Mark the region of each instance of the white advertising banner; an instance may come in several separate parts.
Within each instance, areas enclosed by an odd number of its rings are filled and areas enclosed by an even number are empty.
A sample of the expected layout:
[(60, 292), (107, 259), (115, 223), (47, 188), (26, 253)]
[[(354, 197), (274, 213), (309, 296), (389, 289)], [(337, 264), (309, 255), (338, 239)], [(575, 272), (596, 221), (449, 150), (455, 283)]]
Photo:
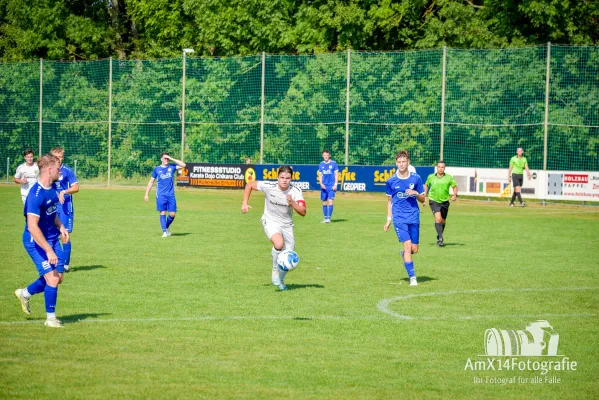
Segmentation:
[[(531, 170), (531, 180), (524, 172), (524, 181), (521, 189), (522, 197), (539, 199), (554, 200), (599, 201), (599, 172), (565, 171), (553, 171)], [(497, 169), (454, 167), (448, 166), (446, 172), (454, 177), (459, 190), (463, 195), (497, 197), (505, 197), (510, 198), (513, 191), (508, 179), (508, 169)]]

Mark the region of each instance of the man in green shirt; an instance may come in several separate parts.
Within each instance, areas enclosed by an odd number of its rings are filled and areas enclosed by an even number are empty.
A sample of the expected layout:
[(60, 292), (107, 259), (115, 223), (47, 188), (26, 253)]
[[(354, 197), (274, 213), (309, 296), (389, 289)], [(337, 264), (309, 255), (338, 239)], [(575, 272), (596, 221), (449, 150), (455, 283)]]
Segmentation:
[(524, 169), (526, 170), (528, 179), (531, 180), (531, 174), (527, 163), (527, 159), (523, 155), (523, 149), (518, 147), (517, 151), (517, 155), (512, 157), (509, 164), (508, 181), (513, 184), (514, 191), (510, 203), (510, 207), (514, 207), (514, 202), (517, 196), (520, 203), (521, 207), (525, 207), (527, 205), (522, 200), (521, 193), (520, 193), (523, 182), (523, 173)]
[(443, 236), (450, 203), (449, 201), (450, 197), (449, 188), (454, 189), (450, 200), (455, 201), (457, 197), (458, 189), (454, 178), (444, 172), (446, 166), (444, 161), (438, 161), (436, 169), (436, 173), (428, 175), (425, 185), (425, 196), (429, 197), (429, 202), (435, 221), (435, 228), (437, 232), (437, 246), (442, 247), (445, 245)]

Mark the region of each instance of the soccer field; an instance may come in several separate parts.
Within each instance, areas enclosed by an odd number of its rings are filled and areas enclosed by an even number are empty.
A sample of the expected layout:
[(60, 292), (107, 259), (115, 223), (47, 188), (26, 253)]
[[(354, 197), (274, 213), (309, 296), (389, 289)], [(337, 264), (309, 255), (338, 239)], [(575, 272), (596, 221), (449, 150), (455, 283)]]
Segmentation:
[[(0, 231), (0, 256), (5, 273), (0, 285), (0, 398), (290, 398), (294, 399), (375, 398), (597, 398), (599, 391), (599, 209), (563, 206), (508, 208), (505, 203), (459, 201), (451, 206), (445, 235), (446, 247), (436, 248), (433, 220), (428, 208), (422, 211), (420, 252), (414, 258), (419, 287), (409, 287), (399, 256), (400, 247), (394, 232), (384, 232), (387, 198), (383, 195), (338, 195), (332, 224), (323, 225), (320, 202), (315, 193), (306, 193), (308, 212), (304, 219), (295, 214), (296, 250), (301, 257), (300, 267), (286, 276), (289, 291), (280, 292), (270, 283), (271, 247), (260, 225), (264, 196), (256, 191), (249, 202), (253, 208), (246, 216), (240, 212), (242, 191), (177, 191), (178, 212), (170, 238), (162, 238), (154, 202), (143, 203), (143, 189), (90, 189), (84, 186), (75, 197), (76, 216), (71, 272), (60, 287), (56, 314), (64, 323), (65, 329), (44, 328), (44, 295), (33, 296), (31, 316), (24, 315), (12, 293), (38, 277), (21, 243), (24, 221), (18, 186), (0, 186), (0, 198), (5, 206)], [(536, 320), (547, 320), (559, 336), (558, 356), (486, 357), (484, 334), (490, 328), (521, 330)], [(569, 366), (570, 370), (543, 371), (539, 366), (546, 362)]]

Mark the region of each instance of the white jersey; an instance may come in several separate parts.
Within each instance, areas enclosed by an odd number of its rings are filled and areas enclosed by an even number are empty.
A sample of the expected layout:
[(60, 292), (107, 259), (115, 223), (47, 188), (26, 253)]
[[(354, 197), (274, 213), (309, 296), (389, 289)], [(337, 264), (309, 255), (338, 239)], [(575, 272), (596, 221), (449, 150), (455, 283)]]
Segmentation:
[(289, 194), (294, 201), (304, 201), (302, 190), (291, 185), (289, 189), (283, 192), (279, 187), (277, 182), (256, 181), (258, 190), (265, 193), (265, 204), (263, 218), (281, 225), (293, 225), (292, 219), (293, 209), (288, 203), (286, 197)]
[(410, 165), (409, 164), (408, 169), (409, 172), (417, 174), (416, 169), (414, 166)]
[(30, 189), (37, 181), (39, 174), (39, 166), (35, 163), (29, 167), (26, 163), (22, 163), (24, 164), (19, 165), (17, 169), (15, 174), (15, 178), (20, 179), (26, 178), (28, 182), (21, 185), (21, 194), (23, 198), (26, 198), (28, 193)]

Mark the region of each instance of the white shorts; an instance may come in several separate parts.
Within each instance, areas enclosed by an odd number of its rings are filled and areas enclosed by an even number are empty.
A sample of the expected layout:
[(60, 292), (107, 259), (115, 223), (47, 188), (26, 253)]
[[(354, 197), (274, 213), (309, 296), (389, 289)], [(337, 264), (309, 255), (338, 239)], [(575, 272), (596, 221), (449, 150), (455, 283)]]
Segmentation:
[(294, 233), (293, 229), (293, 225), (282, 225), (262, 217), (261, 222), (262, 222), (264, 231), (269, 240), (270, 240), (273, 235), (277, 233), (281, 234), (284, 240), (284, 250), (293, 250), (295, 245)]

